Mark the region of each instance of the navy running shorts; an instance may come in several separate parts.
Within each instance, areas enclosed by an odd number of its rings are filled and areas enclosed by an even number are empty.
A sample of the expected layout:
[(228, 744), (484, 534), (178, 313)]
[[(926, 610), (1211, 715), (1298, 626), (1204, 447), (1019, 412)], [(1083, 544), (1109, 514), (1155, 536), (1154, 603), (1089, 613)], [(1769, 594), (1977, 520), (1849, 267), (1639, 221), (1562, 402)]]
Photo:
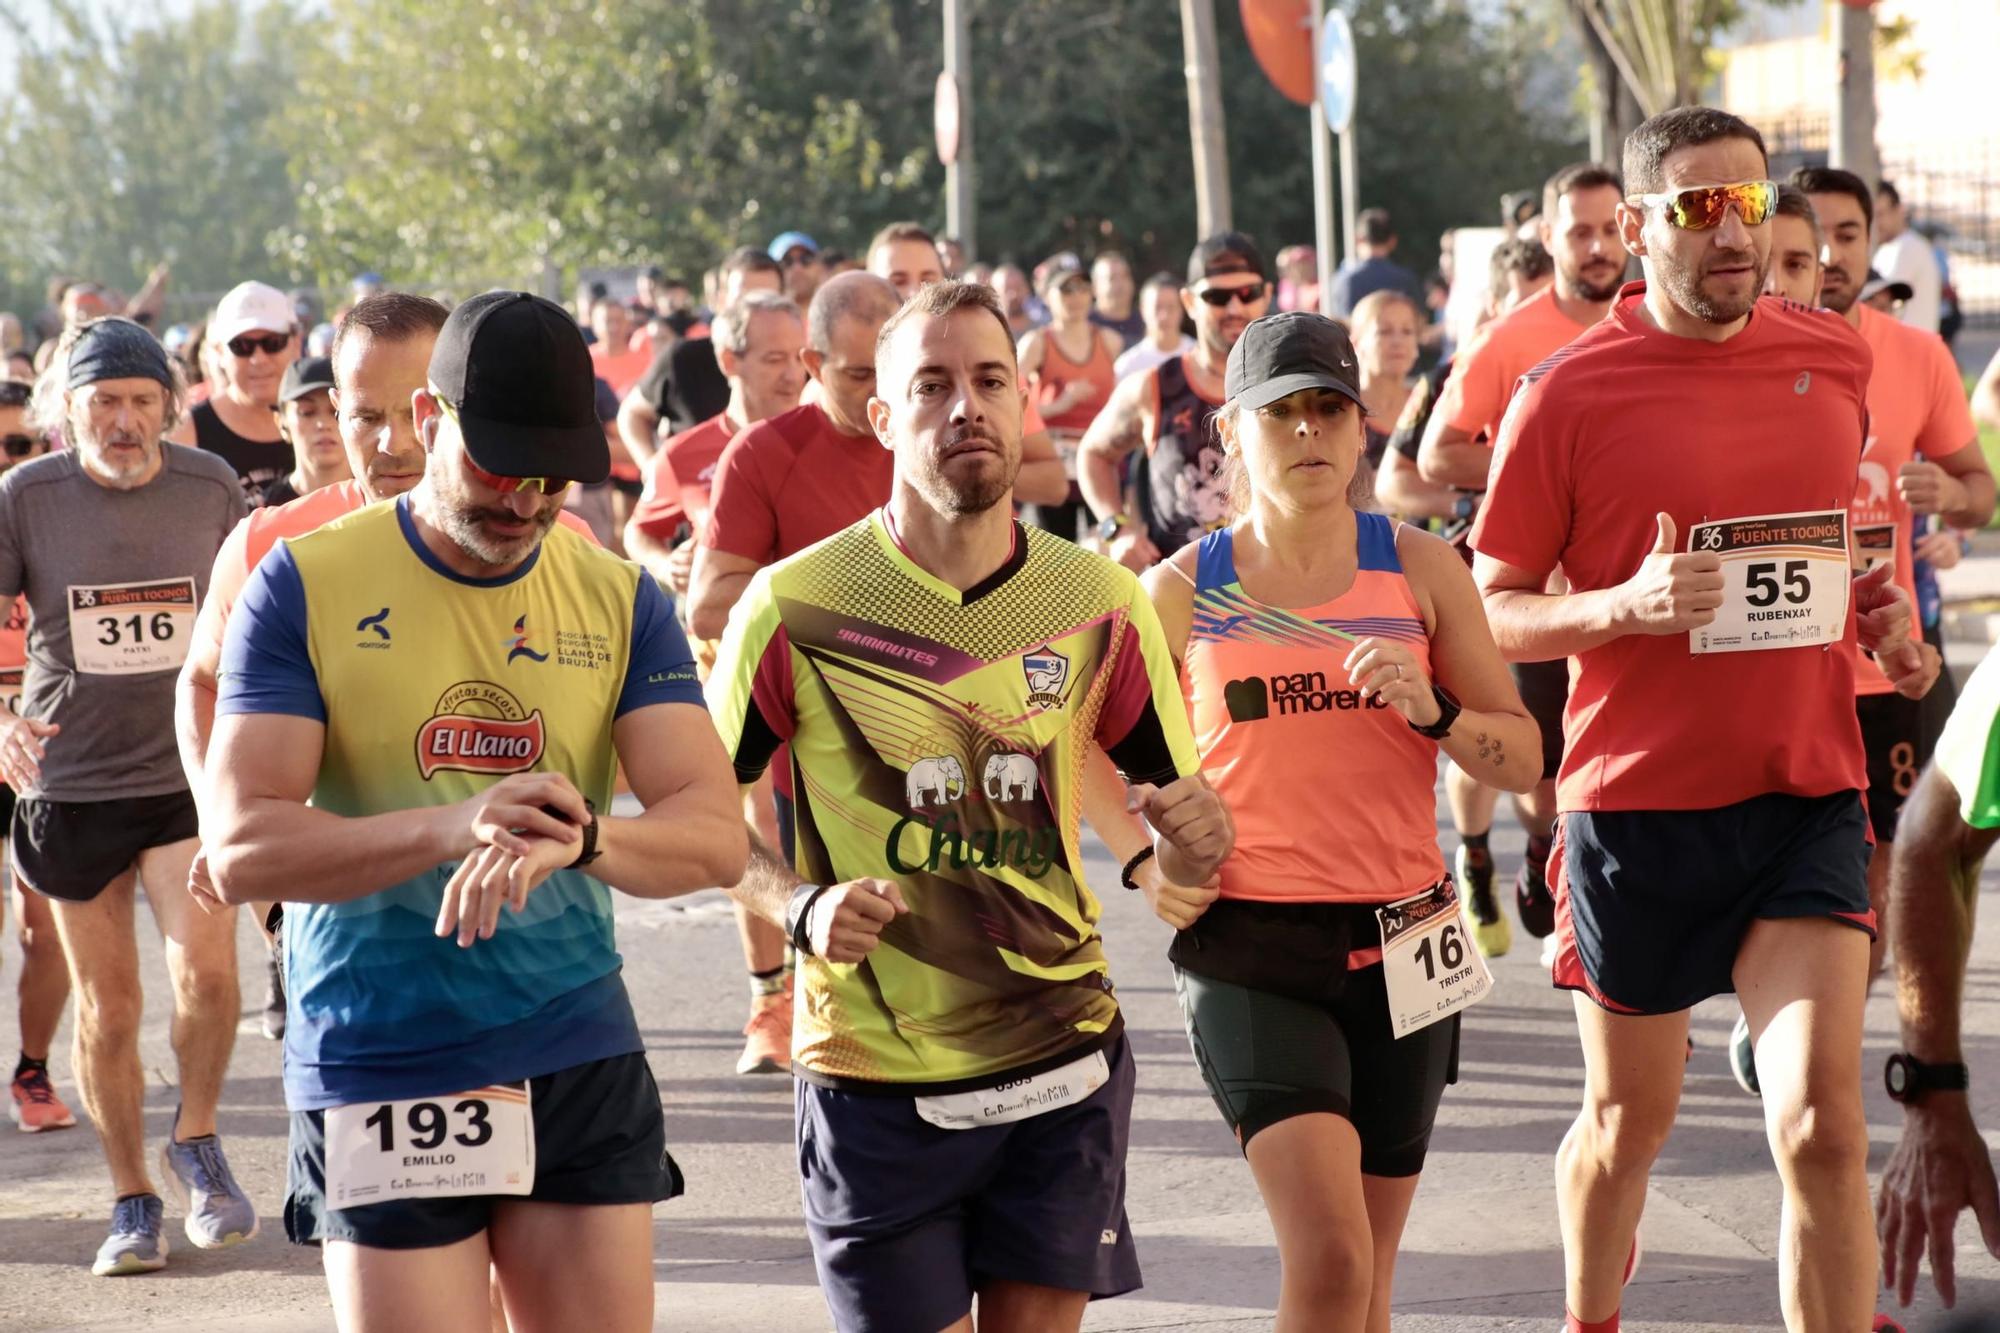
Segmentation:
[(169, 794), (88, 802), (64, 802), (24, 796), (15, 803), (9, 824), (14, 870), (27, 885), (46, 897), (77, 903), (93, 902), (113, 881), (133, 867), (143, 851), (198, 837), (198, 817), (192, 796), (185, 790)]
[(805, 1215), (820, 1282), (839, 1333), (936, 1333), (969, 1313), (978, 1287), (998, 1279), (1112, 1297), (1139, 1288), (1142, 1279), (1125, 1211), (1125, 1161), (1136, 1072), (1123, 1034), (1105, 1050), (1111, 1073), (1106, 1084), (1075, 1105), (1004, 1125), (952, 1130), (922, 1120), (910, 1096), (833, 1090), (799, 1079), (795, 1088), (797, 1145)]
[(1868, 779), (1867, 807), (1871, 827), (1877, 842), (1893, 842), (1900, 812), (1930, 754), (1931, 744), (1927, 741), (1923, 702), (1892, 693), (1856, 696), (1856, 710), (1863, 738)]
[(666, 1150), (664, 1120), (657, 1087), (644, 1054), (630, 1052), (529, 1079), (536, 1152), (535, 1188), (527, 1196), (472, 1196), (393, 1201), (343, 1209), (326, 1207), (323, 1111), (291, 1112), (289, 1186), (284, 1212), (286, 1233), (293, 1244), (312, 1246), (336, 1240), (382, 1249), (421, 1249), (455, 1244), (488, 1228), (494, 1204), (516, 1200), (582, 1205), (650, 1204), (679, 1196), (684, 1184), (680, 1170)]
[(1552, 971), (1556, 987), (1583, 991), (1608, 1012), (1660, 1015), (1682, 1011), (1705, 999), (1734, 992), (1733, 968), (1743, 940), (1755, 920), (1826, 916), (1874, 934), (1866, 874), (1870, 851), (1868, 819), (1858, 792), (1846, 791), (1820, 797), (1768, 794), (1712, 810), (1570, 812), (1559, 817), (1551, 864), (1556, 873), (1558, 953)]

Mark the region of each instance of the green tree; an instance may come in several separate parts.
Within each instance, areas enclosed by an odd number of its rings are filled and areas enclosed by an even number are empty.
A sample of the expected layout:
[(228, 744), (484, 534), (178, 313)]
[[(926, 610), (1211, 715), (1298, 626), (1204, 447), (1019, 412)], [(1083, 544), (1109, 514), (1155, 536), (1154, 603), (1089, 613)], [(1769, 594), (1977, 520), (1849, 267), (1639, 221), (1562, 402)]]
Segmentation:
[(311, 25), (282, 4), (234, 0), (199, 0), (185, 16), (129, 26), (72, 0), (34, 0), (52, 24), (48, 37), (36, 37), (12, 5), (0, 7), (0, 20), (13, 29), (19, 44), (15, 94), (0, 109), (0, 288), (14, 307), (32, 315), (50, 274), (70, 273), (134, 290), (157, 261), (171, 261), (178, 292), (217, 291), (249, 277), (285, 283), (300, 274), (274, 255), (270, 240), (290, 227), (294, 210), (285, 154), (271, 133), (272, 119), (293, 88), (295, 55), (312, 44)]

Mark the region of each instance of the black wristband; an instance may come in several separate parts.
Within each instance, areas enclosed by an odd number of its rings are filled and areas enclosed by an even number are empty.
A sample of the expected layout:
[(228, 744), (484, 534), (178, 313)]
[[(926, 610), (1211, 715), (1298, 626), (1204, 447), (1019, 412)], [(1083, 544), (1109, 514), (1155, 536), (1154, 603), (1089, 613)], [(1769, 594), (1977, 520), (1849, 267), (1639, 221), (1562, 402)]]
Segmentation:
[(809, 922), (810, 911), (820, 897), (830, 886), (802, 882), (795, 890), (788, 905), (786, 915), (787, 934), (794, 949), (801, 955), (812, 956), (816, 953), (811, 944)]
[(1149, 845), (1128, 860), (1121, 869), (1121, 884), (1128, 890), (1136, 890), (1140, 888), (1132, 878), (1134, 872), (1149, 859), (1155, 857), (1155, 848)]

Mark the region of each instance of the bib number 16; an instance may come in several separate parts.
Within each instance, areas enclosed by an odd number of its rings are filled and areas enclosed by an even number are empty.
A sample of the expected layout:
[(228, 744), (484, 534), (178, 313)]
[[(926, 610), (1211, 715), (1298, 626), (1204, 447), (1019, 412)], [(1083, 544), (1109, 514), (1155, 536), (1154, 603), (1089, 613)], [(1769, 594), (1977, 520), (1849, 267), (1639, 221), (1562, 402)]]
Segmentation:
[[(1456, 971), (1463, 965), (1465, 950), (1463, 937), (1458, 923), (1451, 922), (1434, 934), (1425, 934), (1415, 948), (1414, 957), (1424, 968), (1427, 980), (1435, 983), (1441, 969), (1446, 974)], [(1432, 957), (1434, 942), (1436, 958)]]

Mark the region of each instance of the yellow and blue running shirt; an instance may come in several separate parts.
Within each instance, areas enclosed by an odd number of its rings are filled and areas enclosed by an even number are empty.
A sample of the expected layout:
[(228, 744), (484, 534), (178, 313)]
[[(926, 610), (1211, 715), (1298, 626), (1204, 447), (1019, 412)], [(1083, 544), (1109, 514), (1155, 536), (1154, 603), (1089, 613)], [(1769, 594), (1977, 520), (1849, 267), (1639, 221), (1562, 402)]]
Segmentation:
[(859, 965), (802, 959), (802, 1001), (794, 1021), (794, 1060), (802, 1077), (823, 1086), (918, 1095), (979, 1088), (1075, 1059), (1116, 1038), (1120, 1021), (1097, 926), (1099, 906), (1082, 879), (1078, 833), (1083, 765), (1095, 739), (1132, 781), (1165, 783), (1200, 770), (1173, 663), (1152, 607), (1129, 570), (1060, 539), (1016, 524), (1013, 554), (993, 576), (963, 593), (920, 569), (899, 546), (882, 510), (757, 575), (734, 610), (708, 688), (711, 709), (741, 782), (755, 781), (781, 742), (790, 742), (796, 797), (795, 867), (807, 882), (833, 884), (870, 876), (896, 881), (911, 911), (885, 928), (878, 948)]
[[(464, 801), (510, 773), (562, 772), (601, 810), (609, 810), (615, 778), (614, 718), (655, 703), (702, 703), (690, 653), (663, 593), (643, 572), (557, 525), (515, 573), (485, 581), (451, 573), (424, 545), (404, 500), (368, 507), (275, 547), (253, 573), (227, 626), (217, 714), (286, 714), (319, 720), (327, 730), (312, 805), (349, 818)], [(532, 893), (522, 913), (502, 912), (495, 936), (465, 949), (433, 932), (451, 862), (378, 892), (343, 903), (288, 904), (284, 918), (288, 1007), (284, 1067), (287, 1104), (295, 1110), (431, 1095), (530, 1077), (643, 1048), (615, 952), (609, 889), (585, 872), (559, 869)]]

